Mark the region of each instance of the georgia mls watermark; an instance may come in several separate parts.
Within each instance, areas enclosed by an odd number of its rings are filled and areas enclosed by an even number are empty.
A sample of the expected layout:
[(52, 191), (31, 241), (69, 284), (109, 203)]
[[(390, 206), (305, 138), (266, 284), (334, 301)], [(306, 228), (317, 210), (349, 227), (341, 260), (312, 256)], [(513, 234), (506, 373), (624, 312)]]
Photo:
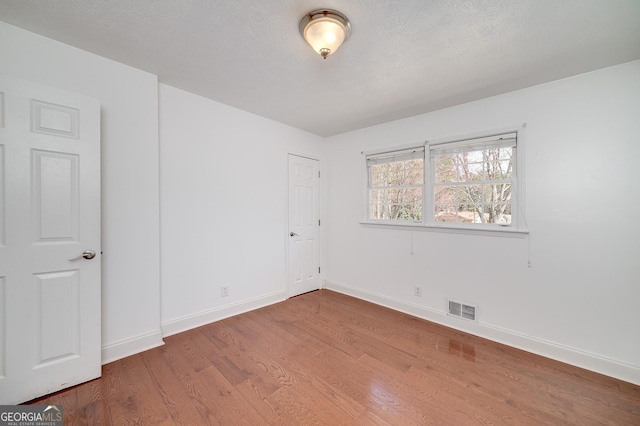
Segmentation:
[(62, 406), (54, 405), (32, 405), (28, 406), (18, 405), (4, 405), (0, 407), (0, 426), (63, 426), (63, 410)]

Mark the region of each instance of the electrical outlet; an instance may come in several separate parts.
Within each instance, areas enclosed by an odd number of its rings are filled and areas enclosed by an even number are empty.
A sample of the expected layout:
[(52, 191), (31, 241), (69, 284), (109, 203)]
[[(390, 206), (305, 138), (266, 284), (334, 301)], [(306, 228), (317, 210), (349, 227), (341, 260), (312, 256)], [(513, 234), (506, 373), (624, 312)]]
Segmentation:
[(222, 286), (221, 289), (221, 296), (224, 297), (228, 296), (229, 295), (229, 291), (228, 286)]
[(414, 291), (414, 295), (418, 297), (421, 297), (422, 295), (422, 287), (420, 286), (415, 286)]

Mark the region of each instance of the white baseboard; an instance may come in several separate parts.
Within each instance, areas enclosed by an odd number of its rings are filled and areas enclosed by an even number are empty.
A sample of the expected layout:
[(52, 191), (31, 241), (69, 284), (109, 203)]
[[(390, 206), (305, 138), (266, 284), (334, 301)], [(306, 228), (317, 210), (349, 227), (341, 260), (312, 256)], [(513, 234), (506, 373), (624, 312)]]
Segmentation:
[(161, 331), (158, 330), (153, 332), (117, 342), (103, 347), (102, 350), (102, 365), (104, 365), (117, 360), (157, 347), (164, 345), (162, 338)]
[(287, 292), (285, 290), (275, 293), (243, 301), (213, 309), (165, 322), (161, 324), (162, 336), (166, 337), (236, 315), (266, 306), (283, 301), (287, 299)]
[(529, 336), (488, 324), (461, 320), (448, 316), (445, 312), (410, 303), (405, 301), (354, 287), (341, 283), (325, 280), (324, 288), (345, 294), (424, 319), (436, 323), (471, 334), (559, 361), (635, 384), (640, 386), (640, 366), (631, 365), (590, 353)]

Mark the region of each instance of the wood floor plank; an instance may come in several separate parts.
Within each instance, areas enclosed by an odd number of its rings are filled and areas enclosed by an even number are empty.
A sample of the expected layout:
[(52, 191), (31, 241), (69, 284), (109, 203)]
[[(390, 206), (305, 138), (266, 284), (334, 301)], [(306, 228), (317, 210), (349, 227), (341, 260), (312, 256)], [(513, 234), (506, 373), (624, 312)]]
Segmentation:
[(265, 388), (265, 393), (269, 394), (285, 386), (291, 386), (295, 384), (295, 380), (288, 368), (289, 363), (286, 357), (269, 343), (264, 341), (258, 334), (250, 334), (247, 330), (243, 330), (242, 326), (229, 321), (230, 327), (237, 333), (236, 340), (236, 345), (225, 349), (225, 352), (234, 363), (251, 372), (252, 376), (260, 377), (259, 381)]
[(142, 354), (137, 354), (121, 360), (123, 370), (126, 375), (128, 384), (136, 404), (139, 418), (141, 424), (158, 425), (168, 425), (173, 424), (171, 417), (157, 385), (144, 362)]
[(213, 409), (215, 416), (222, 425), (255, 425), (260, 424), (264, 421), (259, 414), (234, 386), (230, 384), (222, 374), (214, 367), (210, 367), (196, 375), (195, 384), (201, 387), (202, 397), (206, 398), (206, 404)]
[(464, 333), (338, 293), (322, 290), (303, 295), (166, 338), (164, 346), (105, 365), (102, 378), (29, 402), (63, 405), (66, 424), (81, 425), (173, 424), (178, 425), (281, 425), (304, 424), (351, 425), (467, 424), (490, 425), (591, 424), (640, 425), (640, 387)]
[(268, 398), (268, 397), (272, 392), (268, 395), (264, 393), (264, 386), (258, 383), (255, 383), (253, 379), (249, 377), (246, 381), (235, 386), (238, 391), (252, 407), (262, 418), (266, 424), (270, 424), (283, 414), (282, 407)]
[(110, 424), (106, 407), (103, 401), (97, 400), (89, 403), (81, 408), (81, 414), (79, 414), (76, 421), (70, 421), (65, 416), (66, 425), (101, 425)]
[(202, 423), (202, 419), (186, 394), (175, 373), (175, 369), (170, 368), (170, 359), (163, 356), (164, 353), (169, 351), (164, 347), (160, 347), (143, 353), (141, 355), (148, 370), (169, 413), (174, 424), (188, 426)]
[(366, 354), (358, 363), (358, 371), (362, 374), (367, 374), (370, 379), (370, 388), (374, 396), (381, 401), (376, 404), (380, 407), (374, 413), (388, 420), (394, 419), (385, 417), (386, 410), (393, 405), (397, 412), (423, 423), (433, 423), (445, 418), (455, 424), (470, 424), (469, 416), (456, 399), (450, 398), (448, 394), (442, 392), (442, 388), (438, 389), (423, 386), (424, 381), (416, 380), (415, 374), (405, 373), (399, 378), (393, 367)]
[(308, 424), (319, 425), (328, 425), (339, 424), (325, 420), (315, 407), (307, 405), (308, 400), (304, 394), (300, 394), (293, 392), (288, 388), (284, 387), (275, 392), (271, 396), (272, 401), (282, 407), (283, 413), (274, 422), (275, 424), (290, 425), (304, 425)]
[(186, 394), (199, 414), (203, 424), (232, 424), (233, 416), (239, 416), (238, 424), (259, 424), (261, 420), (260, 416), (255, 411), (216, 368), (197, 350), (197, 346), (194, 342), (197, 338), (197, 330), (190, 333), (184, 333), (175, 339), (180, 344), (176, 345), (178, 355), (173, 361), (174, 367), (178, 373), (178, 378)]
[[(296, 347), (295, 356), (287, 358), (286, 354), (284, 359), (288, 364), (288, 368), (298, 381), (302, 381), (313, 386), (321, 394), (321, 398), (329, 400), (331, 404), (342, 409), (354, 419), (358, 417), (365, 408), (348, 394), (344, 393), (342, 388), (336, 385), (336, 381), (327, 382), (326, 378), (334, 379), (336, 374), (316, 374), (315, 367), (322, 366), (315, 360), (314, 356), (326, 349), (327, 345), (314, 339), (310, 339), (309, 343), (315, 343), (311, 349), (294, 335), (284, 332), (282, 328), (276, 326), (270, 327), (262, 322), (256, 321), (252, 325), (261, 338), (271, 343), (271, 347), (279, 348)], [(307, 353), (301, 357), (300, 353)]]
[(105, 394), (105, 403), (107, 408), (109, 420), (113, 424), (120, 424), (124, 425), (135, 424), (140, 424), (140, 420), (138, 410), (139, 401), (142, 401), (144, 395), (140, 394), (137, 402), (133, 389), (131, 389), (124, 367), (123, 362), (126, 362), (126, 357), (125, 360), (119, 360), (112, 363), (103, 369), (103, 377), (100, 379), (103, 384), (103, 391)]
[[(523, 386), (521, 381), (513, 380), (517, 372), (512, 373), (510, 377), (504, 377), (496, 370), (496, 366), (479, 360), (471, 361), (464, 358), (454, 351), (445, 350), (433, 352), (428, 358), (422, 358), (411, 368), (414, 375), (430, 382), (439, 389), (446, 392), (451, 392), (462, 395), (469, 395), (481, 402), (497, 405), (503, 401), (505, 408), (513, 407)], [(533, 408), (540, 402), (540, 398), (545, 398), (544, 403), (549, 407), (547, 392), (541, 395), (535, 388), (528, 388), (527, 399), (527, 406), (519, 408), (520, 412), (519, 417), (536, 418), (537, 409)], [(465, 392), (459, 392), (459, 390), (464, 388)]]
[[(245, 358), (252, 359), (256, 362), (264, 364), (267, 370), (272, 372), (280, 384), (280, 388), (291, 387), (304, 394), (310, 394), (316, 402), (316, 406), (320, 408), (325, 404), (333, 407), (333, 411), (337, 412), (341, 409), (350, 416), (349, 421), (353, 421), (355, 417), (359, 416), (361, 410), (349, 398), (342, 394), (316, 375), (309, 374), (307, 368), (302, 368), (296, 360), (301, 358), (295, 352), (292, 357), (281, 351), (285, 344), (279, 344), (277, 334), (271, 334), (266, 330), (262, 330), (256, 322), (242, 321), (236, 317), (231, 323), (233, 328), (238, 332), (239, 339), (247, 339), (242, 346), (254, 345), (259, 349), (259, 358), (254, 354), (245, 353)], [(288, 393), (278, 389), (278, 395), (284, 395)], [(243, 315), (243, 319), (250, 319), (250, 315)], [(268, 360), (266, 364), (259, 359)], [(267, 399), (273, 399), (270, 394)]]

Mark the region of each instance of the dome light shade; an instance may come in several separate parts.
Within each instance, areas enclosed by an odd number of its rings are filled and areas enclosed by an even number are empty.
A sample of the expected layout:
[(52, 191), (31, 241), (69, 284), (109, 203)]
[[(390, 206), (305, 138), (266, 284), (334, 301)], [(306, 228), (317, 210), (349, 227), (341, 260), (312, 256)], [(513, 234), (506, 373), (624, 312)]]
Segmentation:
[(313, 49), (325, 59), (330, 54), (334, 53), (349, 37), (351, 29), (351, 25), (347, 17), (338, 11), (327, 9), (319, 9), (311, 12), (304, 16), (299, 25), (299, 29), (302, 36)]

